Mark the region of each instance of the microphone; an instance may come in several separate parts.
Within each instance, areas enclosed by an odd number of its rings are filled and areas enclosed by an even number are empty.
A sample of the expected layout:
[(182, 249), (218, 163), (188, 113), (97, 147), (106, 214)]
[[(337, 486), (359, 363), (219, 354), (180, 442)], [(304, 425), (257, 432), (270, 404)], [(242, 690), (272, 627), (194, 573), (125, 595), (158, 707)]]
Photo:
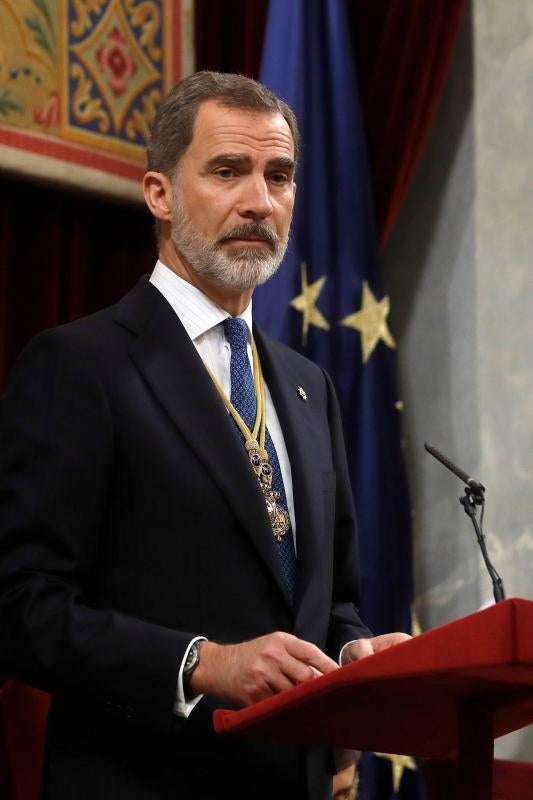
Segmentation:
[(479, 482), (475, 480), (453, 462), (445, 456), (442, 453), (427, 442), (425, 442), (424, 447), (427, 451), (468, 486), (472, 489), (476, 496), (483, 495), (485, 491), (485, 487)]
[[(474, 479), (426, 441), (423, 446), (429, 453), (466, 484), (465, 495), (458, 499), (471, 520), (475, 530), (478, 543), (480, 547), (484, 561), (492, 582), (494, 598), (496, 603), (505, 600), (505, 592), (503, 581), (490, 560), (482, 527), (485, 499), (485, 486)], [(481, 517), (478, 524), (476, 512), (476, 505), (481, 506)]]

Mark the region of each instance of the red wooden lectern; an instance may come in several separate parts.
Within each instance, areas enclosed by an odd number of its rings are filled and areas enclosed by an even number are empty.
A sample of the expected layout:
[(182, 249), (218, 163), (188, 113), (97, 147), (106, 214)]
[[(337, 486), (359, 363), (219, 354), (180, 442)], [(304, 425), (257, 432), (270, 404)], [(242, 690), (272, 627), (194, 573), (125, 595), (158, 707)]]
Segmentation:
[(490, 800), (492, 789), (493, 743), (495, 738), (533, 722), (533, 601), (510, 599), (482, 611), (437, 628), (397, 646), (239, 711), (215, 711), (214, 728), (219, 733), (313, 745), (332, 746), (409, 755), (432, 759), (457, 759), (459, 782), (458, 800)]

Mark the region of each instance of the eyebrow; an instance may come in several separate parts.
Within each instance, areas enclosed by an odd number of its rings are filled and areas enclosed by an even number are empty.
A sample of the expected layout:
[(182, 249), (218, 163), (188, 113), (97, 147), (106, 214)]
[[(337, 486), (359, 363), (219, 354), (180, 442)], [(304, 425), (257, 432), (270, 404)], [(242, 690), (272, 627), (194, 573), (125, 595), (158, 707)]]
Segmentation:
[[(250, 166), (252, 161), (249, 155), (242, 153), (229, 152), (227, 153), (220, 153), (209, 159), (205, 165), (205, 170), (208, 171), (218, 166), (228, 164), (233, 165)], [(294, 171), (295, 167), (295, 160), (288, 156), (280, 156), (269, 160), (266, 165), (270, 168), (286, 169)]]

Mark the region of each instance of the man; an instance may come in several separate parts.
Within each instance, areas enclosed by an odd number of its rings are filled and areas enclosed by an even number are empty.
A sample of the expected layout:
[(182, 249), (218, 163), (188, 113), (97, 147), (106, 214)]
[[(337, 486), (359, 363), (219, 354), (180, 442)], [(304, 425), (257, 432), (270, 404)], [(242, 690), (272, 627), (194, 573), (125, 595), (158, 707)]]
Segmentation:
[(321, 369), (251, 327), (252, 290), (277, 270), (286, 246), (294, 200), (298, 133), (293, 113), (267, 89), (244, 77), (199, 72), (174, 88), (157, 113), (143, 191), (158, 228), (159, 261), (149, 281), (144, 280), (111, 309), (38, 336), (25, 351), (2, 405), (0, 470), (0, 667), (52, 692), (43, 797), (53, 800), (247, 797), (272, 798), (326, 798), (330, 792), (331, 756), (326, 752), (276, 744), (262, 744), (215, 737), (210, 720), (213, 708), (245, 705), (337, 668), (338, 661), (360, 657), (402, 640), (402, 633), (373, 638), (356, 613), (357, 591), (355, 525), (336, 401), (331, 384)]
[(333, 800), (356, 800), (357, 796), (358, 778), (356, 767), (356, 761), (352, 761), (348, 766), (338, 770), (333, 777), (333, 785), (332, 796)]

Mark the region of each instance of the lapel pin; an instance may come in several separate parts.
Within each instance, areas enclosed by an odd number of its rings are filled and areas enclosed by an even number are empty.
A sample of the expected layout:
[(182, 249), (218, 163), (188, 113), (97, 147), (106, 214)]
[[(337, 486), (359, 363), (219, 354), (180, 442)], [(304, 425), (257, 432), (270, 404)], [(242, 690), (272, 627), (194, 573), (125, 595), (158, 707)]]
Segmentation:
[(305, 401), (307, 400), (307, 395), (303, 387), (299, 386), (298, 385), (297, 390), (299, 395), (302, 400)]

